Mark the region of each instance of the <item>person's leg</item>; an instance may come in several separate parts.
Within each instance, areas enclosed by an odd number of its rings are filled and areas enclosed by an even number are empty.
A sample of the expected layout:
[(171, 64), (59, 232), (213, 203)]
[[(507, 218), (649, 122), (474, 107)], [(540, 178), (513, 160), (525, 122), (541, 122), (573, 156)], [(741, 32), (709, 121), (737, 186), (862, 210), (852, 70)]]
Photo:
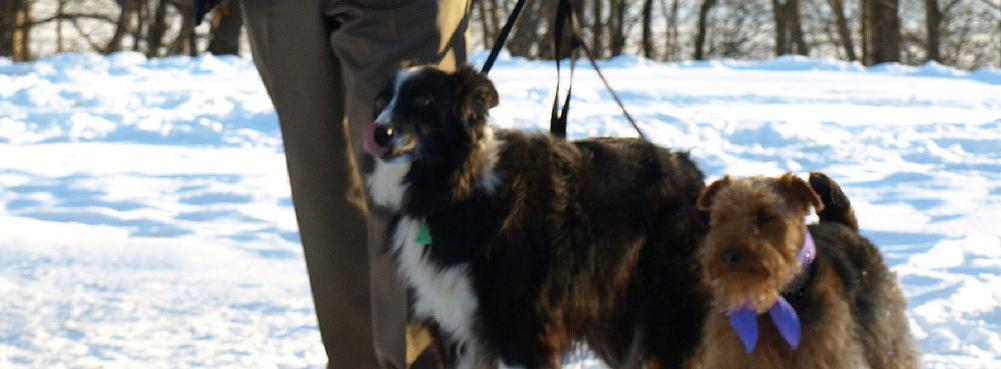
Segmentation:
[(328, 367), (340, 369), (376, 369), (379, 365), (372, 344), (372, 324), (370, 302), (365, 206), (344, 119), (344, 89), (340, 66), (330, 46), (328, 27), (319, 0), (244, 0), (244, 15), (255, 62), (278, 113), (284, 142), (292, 193), (322, 340), (329, 359)]
[[(374, 119), (373, 110), (375, 95), (400, 64), (405, 61), (421, 64), (436, 64), (443, 68), (452, 69), (466, 61), (466, 43), (468, 0), (335, 0), (326, 12), (340, 26), (332, 33), (331, 40), (335, 54), (341, 62), (347, 94), (345, 106), (355, 154), (361, 153), (361, 139), (363, 131)], [(408, 343), (405, 327), (407, 316), (405, 290), (400, 286), (390, 259), (384, 254), (386, 226), (391, 214), (383, 209), (370, 208), (369, 239), (374, 336), (377, 354), (385, 367), (405, 368), (427, 345), (427, 339), (420, 340), (420, 335), (412, 334)], [(420, 330), (408, 329), (413, 333)]]
[[(359, 177), (353, 160), (363, 128), (371, 121), (374, 93), (400, 61), (409, 60), (424, 63), (441, 63), (443, 67), (452, 68), (465, 61), (465, 17), (468, 0), (427, 0), (405, 1), (373, 0), (365, 3), (335, 0), (325, 2), (326, 19), (316, 13), (317, 1), (244, 0), (246, 22), (256, 63), (280, 117), (294, 199), (323, 342), (333, 368), (374, 367), (376, 362), (387, 368), (404, 368), (419, 350), (407, 350), (405, 330), (406, 318), (406, 296), (389, 261), (383, 254), (386, 222), (389, 216), (385, 211), (374, 211), (368, 226), (368, 237), (362, 234), (364, 207)], [(336, 56), (351, 58), (351, 62), (343, 66)], [(366, 240), (368, 252), (357, 246)], [(369, 293), (369, 263), (371, 267), (371, 297)], [(346, 115), (351, 135), (343, 122)], [(378, 355), (372, 354), (373, 341)], [(329, 41), (324, 37), (334, 31)]]

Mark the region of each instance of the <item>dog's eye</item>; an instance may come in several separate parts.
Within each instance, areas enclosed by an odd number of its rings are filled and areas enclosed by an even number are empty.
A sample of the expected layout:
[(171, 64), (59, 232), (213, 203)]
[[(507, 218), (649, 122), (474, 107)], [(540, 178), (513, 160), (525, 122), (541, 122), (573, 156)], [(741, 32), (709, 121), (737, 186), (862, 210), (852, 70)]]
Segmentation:
[(767, 212), (763, 211), (759, 211), (756, 215), (755, 219), (758, 225), (761, 225), (768, 222), (771, 218), (771, 217)]
[(388, 104), (387, 100), (385, 98), (381, 97), (376, 100), (375, 105), (376, 110), (381, 110), (385, 108)]
[(430, 106), (432, 102), (432, 98), (428, 96), (417, 96), (414, 101), (415, 105), (419, 107), (425, 107)]

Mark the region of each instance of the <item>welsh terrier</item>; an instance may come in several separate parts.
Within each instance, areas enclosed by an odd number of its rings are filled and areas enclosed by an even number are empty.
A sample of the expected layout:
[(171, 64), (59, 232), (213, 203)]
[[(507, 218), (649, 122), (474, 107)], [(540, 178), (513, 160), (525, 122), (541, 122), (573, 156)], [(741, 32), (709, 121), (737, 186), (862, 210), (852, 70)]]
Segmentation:
[[(892, 272), (886, 266), (878, 249), (858, 232), (858, 224), (848, 199), (834, 181), (820, 173), (810, 173), (810, 183), (788, 173), (778, 178), (757, 177), (735, 180), (727, 176), (711, 184), (696, 201), (699, 208), (711, 212), (711, 225), (700, 258), (705, 280), (712, 290), (712, 311), (706, 321), (699, 366), (714, 369), (740, 368), (853, 369), (863, 367), (874, 369), (913, 369), (918, 367), (918, 359), (905, 315), (906, 302)], [(820, 224), (807, 225), (805, 220), (811, 206), (817, 210)]]

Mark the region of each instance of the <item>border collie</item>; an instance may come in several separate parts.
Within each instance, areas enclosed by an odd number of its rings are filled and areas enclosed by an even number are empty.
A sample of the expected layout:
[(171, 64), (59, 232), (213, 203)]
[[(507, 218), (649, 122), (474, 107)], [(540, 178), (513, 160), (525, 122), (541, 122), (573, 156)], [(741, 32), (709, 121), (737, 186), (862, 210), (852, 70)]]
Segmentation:
[(413, 313), (436, 328), (439, 336), (453, 348), (449, 366), (465, 369), (502, 367), (559, 368), (563, 356), (576, 342), (584, 343), (611, 367), (681, 368), (699, 341), (709, 295), (701, 284), (695, 249), (703, 237), (689, 213), (704, 186), (703, 175), (685, 153), (671, 152), (635, 138), (603, 138), (570, 142), (545, 135), (493, 130), (487, 123), (489, 109), (499, 104), (497, 92), (487, 77), (466, 66), (451, 74), (428, 66), (399, 71), (378, 98), (375, 121), (365, 134), (363, 145), (369, 154), (363, 166), (368, 193), (374, 203), (399, 214), (390, 229), (388, 250), (394, 257), (398, 273), (413, 290)]

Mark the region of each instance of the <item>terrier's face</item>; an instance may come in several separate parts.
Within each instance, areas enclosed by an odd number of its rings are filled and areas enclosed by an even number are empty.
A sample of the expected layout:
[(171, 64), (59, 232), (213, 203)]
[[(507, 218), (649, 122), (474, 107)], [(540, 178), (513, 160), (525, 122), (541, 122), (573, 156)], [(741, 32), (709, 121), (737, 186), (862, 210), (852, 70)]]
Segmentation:
[(733, 310), (748, 302), (757, 313), (764, 313), (775, 303), (781, 288), (793, 278), (799, 269), (797, 254), (805, 239), (805, 219), (812, 205), (819, 210), (822, 206), (820, 198), (805, 181), (788, 173), (778, 178), (755, 177), (737, 180), (727, 176), (711, 184), (698, 199), (698, 208), (711, 212), (710, 229), (700, 256), (705, 278), (713, 290), (718, 307)]

